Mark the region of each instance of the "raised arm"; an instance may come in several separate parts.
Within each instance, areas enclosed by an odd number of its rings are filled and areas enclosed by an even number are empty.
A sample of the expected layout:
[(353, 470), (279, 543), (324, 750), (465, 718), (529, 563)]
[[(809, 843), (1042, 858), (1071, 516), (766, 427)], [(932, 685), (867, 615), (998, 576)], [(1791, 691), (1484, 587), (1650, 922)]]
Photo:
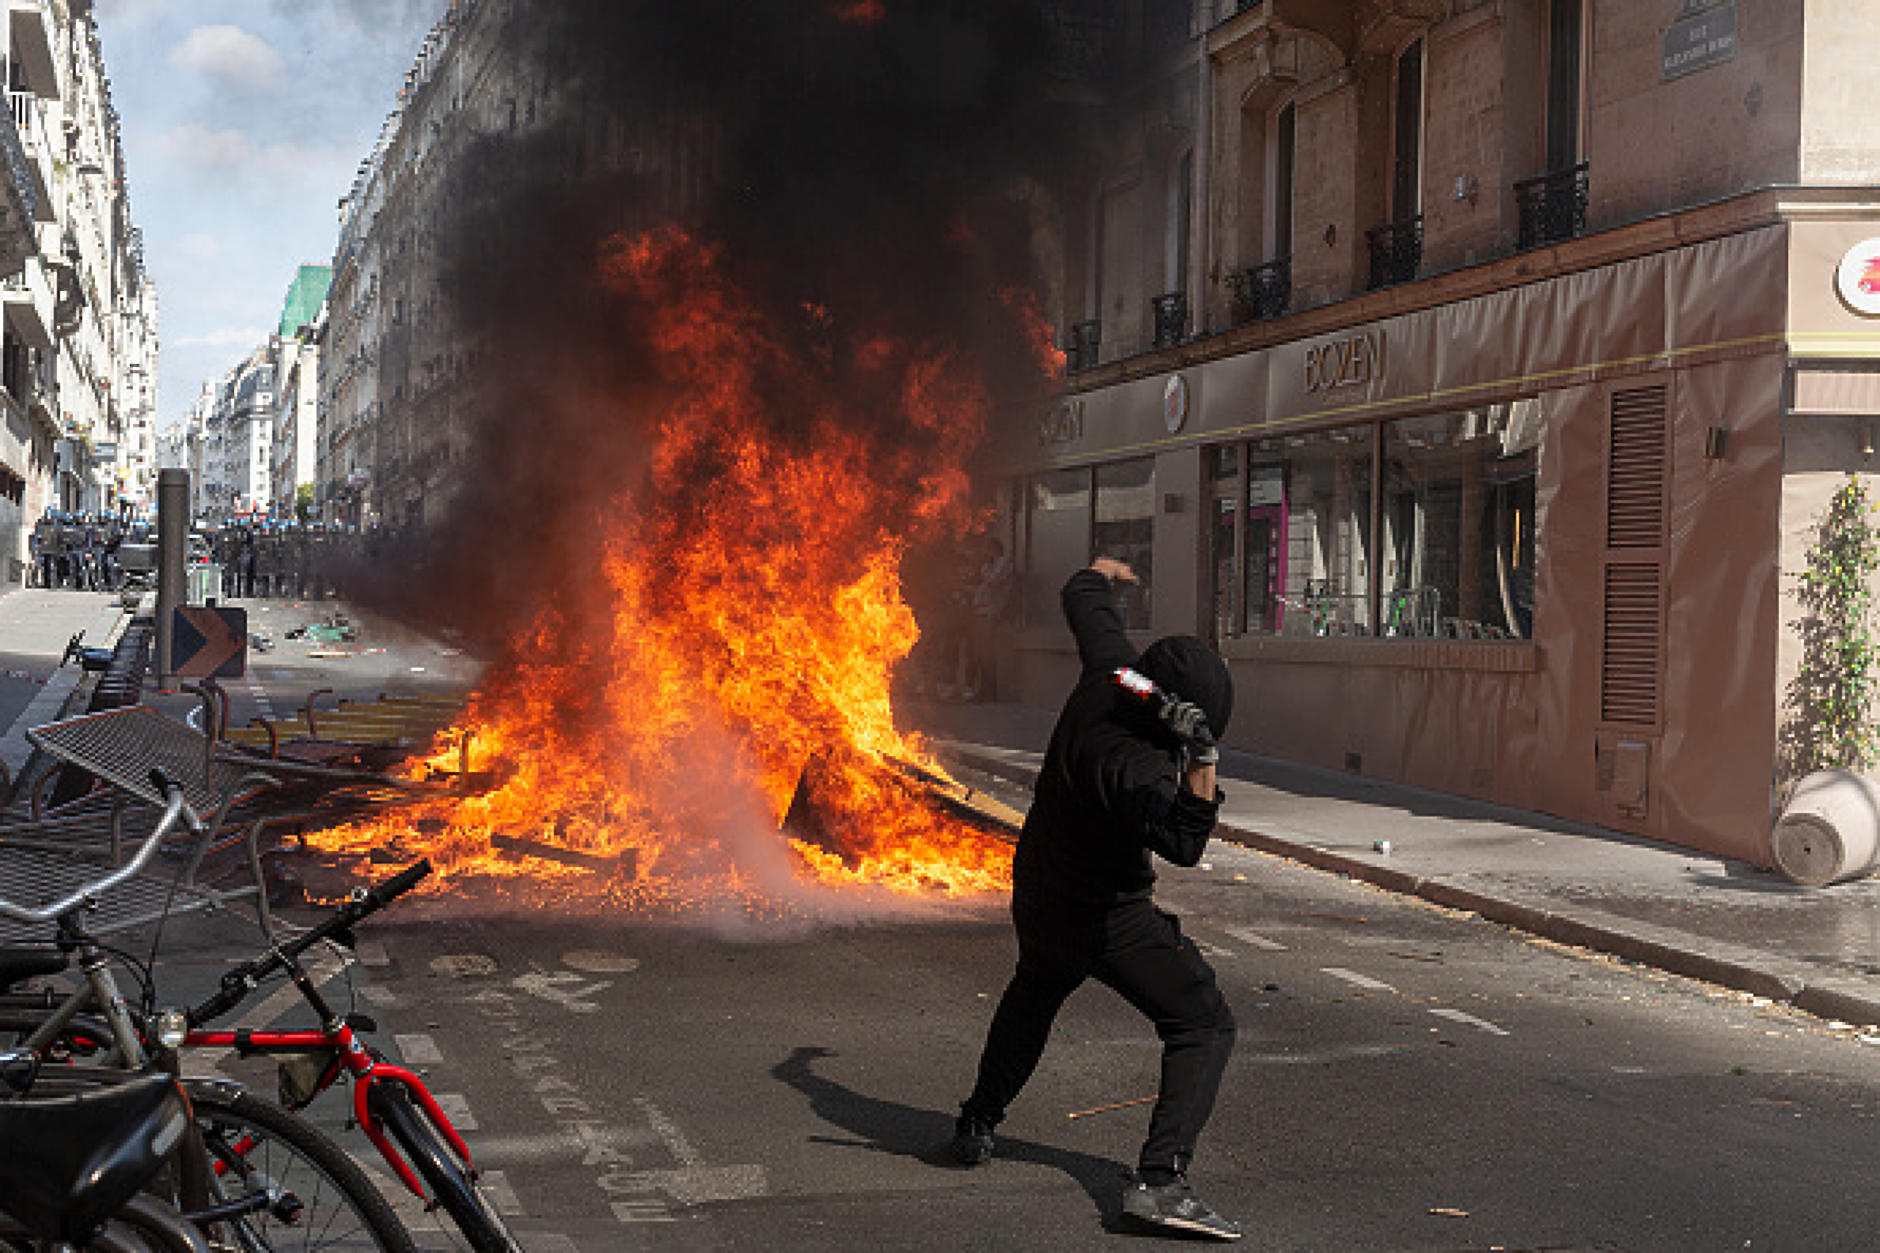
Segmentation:
[(1115, 601), (1113, 582), (1136, 583), (1137, 577), (1131, 567), (1120, 561), (1100, 557), (1089, 567), (1072, 575), (1061, 591), (1061, 601), (1067, 622), (1077, 642), (1083, 677), (1109, 673), (1120, 667), (1131, 666), (1138, 660), (1138, 654), (1128, 641)]

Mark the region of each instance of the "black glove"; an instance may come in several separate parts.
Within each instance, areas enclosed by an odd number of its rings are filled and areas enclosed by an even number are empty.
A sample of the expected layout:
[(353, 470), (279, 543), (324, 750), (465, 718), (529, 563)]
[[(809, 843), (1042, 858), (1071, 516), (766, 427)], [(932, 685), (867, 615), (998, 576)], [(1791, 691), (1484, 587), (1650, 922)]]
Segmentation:
[(1162, 707), (1159, 714), (1161, 720), (1179, 740), (1187, 753), (1191, 766), (1215, 765), (1218, 761), (1218, 750), (1203, 710), (1192, 702), (1172, 701)]

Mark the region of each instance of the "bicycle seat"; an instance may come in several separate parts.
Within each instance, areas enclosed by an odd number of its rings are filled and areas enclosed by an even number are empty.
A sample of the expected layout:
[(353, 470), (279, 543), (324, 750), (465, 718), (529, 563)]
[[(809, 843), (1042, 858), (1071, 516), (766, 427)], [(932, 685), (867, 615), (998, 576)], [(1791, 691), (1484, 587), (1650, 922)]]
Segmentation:
[(27, 978), (57, 973), (68, 967), (69, 956), (54, 947), (0, 947), (0, 991), (7, 991)]
[(42, 1079), (31, 1096), (0, 1102), (0, 1209), (38, 1238), (84, 1244), (157, 1173), (182, 1135), (188, 1119), (187, 1103), (175, 1080), (164, 1074), (145, 1074), (120, 1083), (46, 1096), (41, 1093), (53, 1084)]

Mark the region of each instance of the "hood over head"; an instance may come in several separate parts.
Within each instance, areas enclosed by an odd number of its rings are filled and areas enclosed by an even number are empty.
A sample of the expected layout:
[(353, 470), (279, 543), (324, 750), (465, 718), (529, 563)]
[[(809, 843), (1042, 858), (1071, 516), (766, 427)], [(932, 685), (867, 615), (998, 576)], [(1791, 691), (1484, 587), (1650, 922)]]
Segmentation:
[(1180, 635), (1162, 638), (1151, 644), (1138, 661), (1136, 669), (1178, 699), (1194, 703), (1205, 712), (1211, 732), (1217, 740), (1224, 736), (1232, 713), (1234, 696), (1232, 679), (1225, 663), (1216, 650), (1204, 641), (1194, 636)]

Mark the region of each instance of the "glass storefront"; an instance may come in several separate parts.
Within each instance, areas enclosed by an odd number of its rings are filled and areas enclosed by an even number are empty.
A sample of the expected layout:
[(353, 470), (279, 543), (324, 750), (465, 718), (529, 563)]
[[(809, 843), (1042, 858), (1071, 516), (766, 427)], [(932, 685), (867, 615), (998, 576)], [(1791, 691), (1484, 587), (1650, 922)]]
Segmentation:
[(1536, 447), (1539, 435), (1538, 406), (1528, 401), (1425, 416), (1383, 424), (1385, 588), (1380, 613), (1384, 635), (1462, 639), (1529, 638), (1532, 624)]
[(1539, 408), (1532, 399), (1380, 423), (1264, 438), (1211, 450), (1210, 601), (1216, 636), (1378, 636), (1405, 639), (1501, 640), (1530, 638), (1533, 618), (1536, 454), (1540, 437)]
[(1136, 585), (1118, 584), (1119, 602), (1128, 629), (1147, 631), (1152, 623), (1154, 568), (1155, 475), (1153, 458), (1138, 458), (1087, 468), (1050, 471), (1031, 476), (1026, 499), (1023, 574), (1025, 623), (1034, 627), (1056, 625), (1062, 620), (1057, 595), (1066, 577), (1101, 555), (1131, 564), (1140, 581)]
[(1092, 557), (1104, 556), (1130, 564), (1139, 580), (1136, 584), (1118, 583), (1119, 603), (1128, 630), (1149, 630), (1152, 625), (1153, 553), (1155, 506), (1154, 458), (1140, 458), (1096, 466), (1095, 524)]

